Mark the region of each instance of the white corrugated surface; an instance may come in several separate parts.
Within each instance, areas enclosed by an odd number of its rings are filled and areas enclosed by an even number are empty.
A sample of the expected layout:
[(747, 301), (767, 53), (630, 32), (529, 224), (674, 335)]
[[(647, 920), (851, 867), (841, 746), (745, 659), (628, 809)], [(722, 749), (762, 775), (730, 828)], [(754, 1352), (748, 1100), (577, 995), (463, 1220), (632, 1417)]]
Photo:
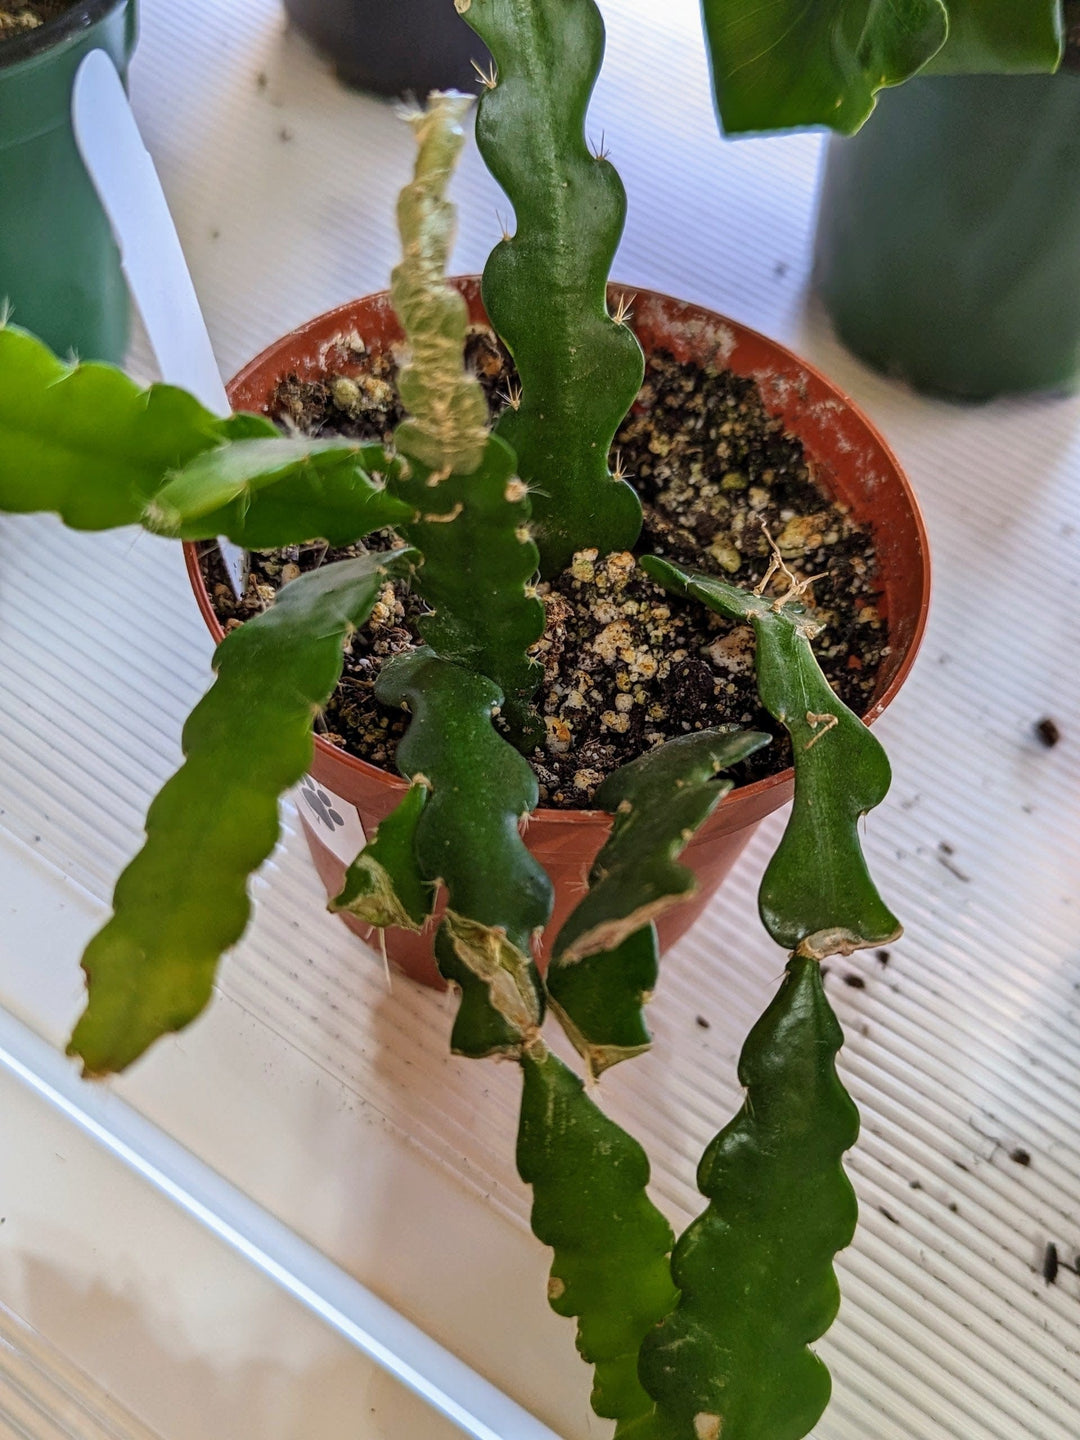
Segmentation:
[[(859, 1235), (841, 1264), (845, 1306), (823, 1349), (835, 1373), (835, 1397), (817, 1440), (1070, 1440), (1080, 1408), (1080, 1280), (1064, 1268), (1051, 1288), (1039, 1273), (1047, 1241), (1069, 1259), (1080, 1250), (1080, 947), (1076, 915), (1080, 852), (1080, 652), (1073, 595), (1080, 566), (1080, 400), (1016, 402), (963, 411), (915, 398), (866, 371), (838, 348), (806, 294), (818, 141), (807, 137), (723, 146), (715, 136), (693, 2), (609, 0), (610, 57), (590, 122), (625, 175), (632, 209), (616, 277), (705, 302), (794, 346), (854, 394), (900, 454), (926, 510), (936, 568), (934, 605), (921, 663), (880, 728), (896, 769), (893, 795), (869, 823), (870, 857), (908, 933), (884, 968), (871, 956), (838, 963), (828, 983), (848, 1037), (842, 1065), (865, 1122), (851, 1166), (863, 1207)], [(226, 968), (214, 1012), (118, 1083), (131, 1102), (568, 1437), (596, 1436), (568, 1330), (543, 1306), (544, 1255), (523, 1231), (526, 1197), (513, 1172), (514, 1076), (509, 1068), (448, 1060), (445, 1002), (400, 982), (386, 995), (379, 965), (328, 918), (290, 811), (286, 843), (257, 882), (257, 920)], [(207, 682), (208, 649), (174, 550), (144, 537), (72, 537), (44, 520), (0, 526), (0, 793), (11, 919), (0, 953), (0, 987), (9, 1006), (58, 1043), (79, 1002), (76, 939), (95, 925), (117, 869), (138, 843), (145, 802), (177, 761), (180, 720)], [(226, 374), (277, 334), (321, 309), (384, 284), (394, 253), (391, 204), (410, 162), (410, 143), (388, 105), (341, 92), (300, 40), (286, 35), (274, 0), (193, 1), (182, 9), (149, 0), (132, 96), (173, 204)], [(604, 1079), (605, 1102), (650, 1148), (658, 1199), (678, 1222), (696, 1209), (692, 1170), (700, 1149), (738, 1104), (734, 1057), (783, 968), (754, 917), (754, 890), (780, 822), (765, 826), (705, 920), (668, 961), (653, 1011), (656, 1051)], [(459, 268), (477, 268), (498, 232), (499, 194), (472, 153), (455, 188), (462, 207)], [(1065, 739), (1050, 752), (1033, 740), (1033, 721), (1056, 717)]]

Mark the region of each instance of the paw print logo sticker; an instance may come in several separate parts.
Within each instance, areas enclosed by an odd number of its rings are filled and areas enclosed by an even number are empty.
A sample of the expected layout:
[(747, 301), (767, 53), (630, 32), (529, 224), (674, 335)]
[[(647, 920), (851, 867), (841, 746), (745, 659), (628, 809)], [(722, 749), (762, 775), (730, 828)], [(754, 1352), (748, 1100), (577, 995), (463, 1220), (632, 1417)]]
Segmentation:
[(329, 794), (314, 782), (310, 776), (305, 776), (302, 782), (301, 795), (307, 806), (322, 827), (332, 833), (345, 825), (345, 819), (334, 806), (334, 802)]

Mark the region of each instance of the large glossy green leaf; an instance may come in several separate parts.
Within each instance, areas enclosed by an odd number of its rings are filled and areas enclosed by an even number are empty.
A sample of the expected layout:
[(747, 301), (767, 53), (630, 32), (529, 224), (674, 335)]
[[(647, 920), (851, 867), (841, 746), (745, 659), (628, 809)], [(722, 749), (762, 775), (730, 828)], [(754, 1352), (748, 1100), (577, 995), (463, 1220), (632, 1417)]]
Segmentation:
[(279, 838), (278, 797), (301, 778), (311, 762), (313, 719), (332, 693), (341, 672), (345, 639), (366, 619), (387, 577), (407, 569), (415, 553), (401, 550), (327, 565), (283, 587), (273, 607), (227, 635), (215, 653), (216, 682), (186, 722), (183, 738), (185, 763), (156, 797), (146, 819), (147, 843), (116, 882), (113, 917), (91, 941), (83, 958), (90, 998), (69, 1045), (90, 1075), (123, 1069), (160, 1036), (190, 1023), (209, 1001), (218, 957), (240, 938), (249, 917), (247, 878), (268, 856)]
[[(843, 133), (854, 133), (871, 112), (878, 89), (904, 81), (920, 69), (943, 46), (948, 28), (944, 0), (703, 0), (703, 13), (717, 104), (724, 130), (729, 134), (807, 126), (828, 126)], [(1029, 1), (1017, 0), (1022, 9)]]
[(751, 1032), (739, 1061), (739, 1079), (746, 1092), (743, 1109), (709, 1146), (698, 1169), (698, 1184), (710, 1205), (679, 1239), (672, 1260), (672, 1276), (681, 1293), (677, 1307), (643, 1341), (639, 1370), (643, 1386), (656, 1402), (655, 1412), (633, 1435), (636, 1440), (803, 1440), (823, 1413), (831, 1391), (828, 1370), (808, 1347), (833, 1323), (841, 1299), (832, 1263), (836, 1253), (850, 1243), (856, 1224), (857, 1200), (842, 1168), (842, 1157), (858, 1137), (858, 1114), (837, 1075), (834, 1058), (844, 1039), (824, 993), (817, 961), (793, 956), (778, 995)]
[(499, 419), (499, 433), (516, 451), (521, 479), (531, 488), (534, 523), (544, 574), (558, 573), (578, 549), (593, 546), (604, 552), (631, 547), (641, 528), (641, 506), (634, 489), (608, 471), (608, 453), (614, 433), (636, 396), (643, 376), (643, 356), (632, 332), (608, 314), (606, 279), (624, 223), (626, 200), (621, 182), (610, 161), (588, 149), (583, 123), (604, 48), (603, 21), (593, 0), (471, 0), (462, 13), (494, 55), (495, 69), (479, 103), (476, 132), (483, 159), (512, 202), (517, 226), (493, 249), (484, 271), (483, 294), (492, 323), (512, 353), (521, 379), (521, 393)]
[(578, 1348), (583, 1358), (595, 1367), (592, 1405), (597, 1414), (621, 1421), (617, 1434), (653, 1408), (637, 1377), (637, 1353), (644, 1336), (676, 1303), (668, 1259), (673, 1237), (669, 1224), (648, 1198), (649, 1163), (640, 1145), (606, 1117), (585, 1093), (581, 1081), (540, 1046), (523, 1056), (524, 1086), (517, 1149), (518, 1173), (533, 1189), (532, 1228), (538, 1238), (554, 1250), (548, 1293), (551, 1306), (561, 1315), (578, 1317)]
[[(460, 1008), (451, 1041), (456, 1051), (474, 1056), (517, 1049), (539, 1025), (543, 1014), (543, 993), (531, 952), (533, 935), (548, 919), (552, 900), (550, 880), (523, 843), (519, 826), (538, 801), (538, 784), (529, 763), (495, 730), (491, 719), (503, 696), (492, 681), (422, 649), (397, 656), (382, 670), (375, 692), (384, 703), (407, 706), (412, 718), (397, 751), (397, 767), (416, 785), (424, 784), (429, 795), (415, 828), (415, 855), (423, 879), (446, 887), (448, 904), (437, 954), (448, 978), (460, 983), (470, 1003)], [(483, 1024), (472, 1023), (479, 1009)]]
[(591, 868), (588, 892), (563, 925), (556, 940), (546, 982), (555, 1014), (594, 1075), (648, 1047), (649, 1037), (642, 1010), (656, 983), (658, 952), (654, 920), (697, 890), (696, 877), (677, 857), (733, 784), (718, 775), (769, 742), (769, 736), (753, 732), (700, 731), (672, 740), (614, 772), (597, 791), (596, 803), (614, 815), (611, 833)]
[(947, 42), (926, 67), (926, 74), (1050, 72), (1058, 67), (1062, 48), (1062, 0), (947, 0), (949, 31)]
[(778, 944), (818, 957), (885, 943), (901, 934), (899, 922), (882, 900), (868, 870), (858, 834), (859, 819), (886, 797), (892, 775), (886, 754), (868, 728), (837, 698), (817, 664), (810, 642), (819, 628), (800, 603), (761, 597), (655, 557), (643, 559), (645, 570), (667, 587), (700, 600), (718, 613), (752, 623), (755, 631), (757, 681), (762, 703), (791, 735), (795, 774), (795, 799), (788, 825), (763, 879), (758, 899), (764, 924)]

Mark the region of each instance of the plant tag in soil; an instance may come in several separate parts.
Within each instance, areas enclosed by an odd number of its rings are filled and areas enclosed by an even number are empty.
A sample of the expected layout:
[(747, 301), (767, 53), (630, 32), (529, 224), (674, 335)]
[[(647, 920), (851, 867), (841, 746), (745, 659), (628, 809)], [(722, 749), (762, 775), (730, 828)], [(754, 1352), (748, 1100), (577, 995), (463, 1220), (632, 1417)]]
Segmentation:
[[(131, 294), (140, 313), (163, 380), (186, 389), (217, 415), (228, 416), (231, 408), (175, 226), (152, 159), (146, 149), (115, 65), (104, 50), (90, 51), (76, 73), (72, 97), (72, 117), (78, 148), (112, 227)], [(243, 549), (222, 538), (219, 543), (224, 564), (238, 598), (245, 587), (246, 558)]]
[(294, 796), (298, 808), (323, 845), (347, 866), (352, 864), (366, 843), (366, 835), (358, 813), (354, 807), (309, 775), (305, 776)]

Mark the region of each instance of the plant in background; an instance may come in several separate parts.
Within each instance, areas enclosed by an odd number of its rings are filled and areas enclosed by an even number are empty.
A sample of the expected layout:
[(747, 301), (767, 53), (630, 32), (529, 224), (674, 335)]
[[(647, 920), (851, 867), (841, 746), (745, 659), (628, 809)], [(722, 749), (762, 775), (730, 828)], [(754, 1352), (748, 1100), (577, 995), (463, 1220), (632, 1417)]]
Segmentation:
[[(829, 1375), (809, 1347), (832, 1323), (840, 1299), (832, 1262), (854, 1233), (856, 1201), (841, 1164), (859, 1123), (834, 1067), (842, 1036), (822, 986), (820, 961), (900, 934), (866, 869), (856, 826), (887, 792), (890, 767), (879, 744), (830, 689), (812, 653), (817, 624), (779, 555), (754, 593), (655, 556), (641, 563), (662, 586), (754, 627), (759, 696), (792, 740), (796, 780), (794, 811), (761, 885), (761, 920), (790, 957), (778, 993), (747, 1039), (738, 1067), (746, 1103), (704, 1152), (697, 1177), (707, 1207), (678, 1240), (648, 1196), (649, 1162), (638, 1143), (605, 1116), (574, 1071), (551, 1053), (542, 1033), (549, 1008), (593, 1077), (649, 1048), (644, 1008), (658, 980), (657, 918), (694, 889), (679, 855), (733, 784), (726, 771), (769, 741), (756, 732), (695, 731), (638, 757), (608, 778), (595, 797), (613, 821), (579, 904), (557, 933), (546, 978), (534, 962), (535, 939), (552, 912), (552, 884), (521, 838), (539, 788), (526, 757), (537, 729), (535, 645), (545, 621), (534, 583), (587, 546), (605, 553), (634, 545), (642, 519), (637, 493), (607, 466), (611, 439), (642, 382), (642, 354), (622, 312), (609, 313), (605, 287), (626, 204), (616, 170), (585, 145), (584, 116), (603, 51), (603, 27), (593, 0), (472, 0), (461, 8), (496, 60), (476, 116), (479, 148), (516, 209), (517, 229), (494, 249), (484, 276), (484, 303), (519, 372), (522, 392), (490, 431), (481, 388), (463, 366), (465, 302), (445, 281), (454, 215), (445, 197), (468, 101), (440, 95), (415, 118), (417, 171), (398, 202), (403, 251), (391, 292), (410, 350), (398, 383), (407, 414), (389, 447), (281, 436), (267, 419), (243, 414), (220, 420), (170, 386), (142, 390), (108, 366), (65, 366), (23, 331), (0, 329), (0, 506), (10, 511), (52, 510), (81, 530), (137, 523), (158, 534), (269, 549), (321, 537), (337, 547), (392, 528), (401, 543), (322, 567), (285, 585), (273, 606), (226, 637), (215, 656), (216, 681), (184, 727), (184, 763), (149, 809), (146, 844), (117, 882), (113, 915), (84, 954), (90, 1001), (70, 1044), (92, 1076), (120, 1069), (204, 1009), (220, 954), (240, 937), (248, 916), (247, 880), (278, 840), (278, 801), (311, 764), (313, 721), (335, 689), (346, 647), (390, 577), (408, 581), (426, 605), (418, 647), (383, 667), (377, 694), (409, 715), (396, 760), (410, 787), (351, 867), (334, 905), (376, 926), (423, 927), (446, 892), (435, 947), (441, 971), (461, 992), (451, 1042), (459, 1055), (511, 1057), (523, 1074), (517, 1167), (533, 1192), (532, 1229), (554, 1251), (548, 1297), (558, 1313), (576, 1318), (580, 1354), (594, 1369), (593, 1406), (625, 1440), (799, 1440), (828, 1403)], [(789, 123), (826, 118), (850, 128), (870, 109), (874, 88), (908, 74), (946, 39), (941, 0), (893, 6), (835, 4), (781, 42), (764, 27), (785, 13), (707, 0), (707, 19), (725, 118), (756, 125), (761, 94), (794, 91)], [(951, 5), (970, 20), (997, 7)]]
[(701, 0), (719, 116), (727, 134), (821, 125), (849, 135), (861, 126), (874, 108), (876, 91), (921, 74), (1020, 73), (1054, 71), (1062, 60), (1066, 6), (1062, 0), (908, 0), (898, 4), (869, 0), (821, 0), (812, 6), (793, 0), (758, 6), (743, 0)]

